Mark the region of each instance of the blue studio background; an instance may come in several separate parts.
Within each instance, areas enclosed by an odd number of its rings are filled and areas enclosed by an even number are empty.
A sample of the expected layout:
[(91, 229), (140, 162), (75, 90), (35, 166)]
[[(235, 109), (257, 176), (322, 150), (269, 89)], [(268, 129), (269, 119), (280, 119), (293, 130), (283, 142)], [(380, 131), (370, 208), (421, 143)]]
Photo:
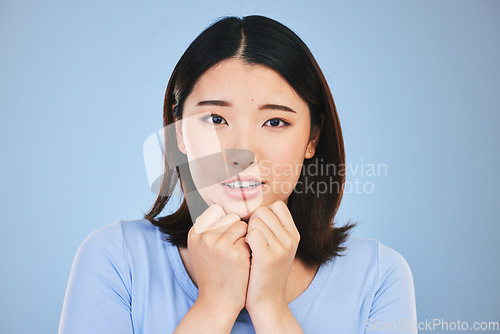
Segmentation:
[[(500, 255), (498, 207), (499, 134), (500, 48), (500, 1), (287, 1), (64, 1), (0, 1), (0, 119), (1, 171), (0, 296), (0, 333), (56, 333), (72, 261), (82, 240), (93, 231), (121, 219), (138, 219), (154, 203), (155, 195), (149, 190), (141, 147), (148, 136), (162, 127), (162, 99), (170, 73), (187, 46), (213, 19), (225, 15), (263, 14), (284, 23), (303, 39), (317, 59), (331, 86), (343, 127), (351, 188), (347, 187), (337, 220), (339, 225), (351, 219), (360, 222), (354, 235), (377, 239), (401, 253), (409, 263), (414, 277), (419, 321), (500, 321)], [(374, 176), (367, 170), (375, 166), (382, 167)]]

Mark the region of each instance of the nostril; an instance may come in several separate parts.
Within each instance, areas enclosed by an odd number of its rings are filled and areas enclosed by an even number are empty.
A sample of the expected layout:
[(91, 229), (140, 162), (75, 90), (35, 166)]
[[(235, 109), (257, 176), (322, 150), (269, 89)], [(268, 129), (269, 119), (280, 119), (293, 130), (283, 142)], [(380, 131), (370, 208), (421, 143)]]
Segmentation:
[(237, 168), (246, 168), (253, 164), (255, 160), (255, 156), (253, 152), (249, 150), (241, 149), (224, 149), (224, 159), (226, 162), (228, 167)]

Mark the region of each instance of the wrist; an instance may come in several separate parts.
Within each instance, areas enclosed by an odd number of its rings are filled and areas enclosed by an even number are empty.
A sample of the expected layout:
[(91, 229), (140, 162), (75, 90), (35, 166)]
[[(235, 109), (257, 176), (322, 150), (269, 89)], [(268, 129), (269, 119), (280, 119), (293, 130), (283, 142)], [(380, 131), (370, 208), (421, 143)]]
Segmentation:
[(262, 320), (265, 322), (270, 321), (274, 321), (282, 315), (286, 313), (290, 312), (288, 304), (284, 301), (277, 301), (273, 302), (262, 302), (258, 304), (252, 305), (247, 305), (245, 306), (253, 322), (254, 319), (258, 321)]
[(213, 298), (198, 296), (198, 297), (194, 304), (195, 304), (197, 308), (203, 309), (212, 316), (219, 318), (222, 317), (227, 318), (228, 320), (232, 319), (236, 319), (243, 307), (243, 306), (240, 307), (236, 305), (232, 305), (221, 300)]
[(197, 299), (178, 325), (174, 332), (175, 334), (194, 333), (230, 333), (233, 327), (238, 315), (214, 304), (206, 302), (201, 299)]
[(257, 315), (261, 314), (271, 314), (283, 311), (284, 310), (289, 309), (288, 304), (285, 298), (280, 299), (266, 300), (260, 300), (254, 303), (246, 303), (245, 307), (249, 313), (249, 314), (253, 314)]
[(268, 333), (277, 334), (284, 333), (288, 334), (295, 333), (303, 333), (302, 329), (295, 318), (286, 302), (278, 302), (280, 303), (268, 304), (265, 306), (252, 308), (249, 314), (256, 332), (259, 333)]

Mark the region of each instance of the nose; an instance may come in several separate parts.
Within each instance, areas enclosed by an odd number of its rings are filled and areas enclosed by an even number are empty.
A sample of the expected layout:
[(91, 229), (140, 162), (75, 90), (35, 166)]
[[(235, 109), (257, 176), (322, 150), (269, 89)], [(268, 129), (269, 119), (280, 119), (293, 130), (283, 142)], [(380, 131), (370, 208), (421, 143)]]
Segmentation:
[(256, 157), (257, 159), (255, 148), (258, 148), (258, 135), (253, 127), (249, 126), (245, 123), (237, 124), (235, 123), (232, 131), (222, 139), (221, 146), (223, 149), (225, 164), (229, 175), (232, 176), (242, 172), (249, 167), (257, 164)]
[(253, 151), (245, 149), (225, 149), (224, 152), (226, 165), (230, 174), (231, 175), (235, 175), (243, 171), (255, 163), (255, 154)]

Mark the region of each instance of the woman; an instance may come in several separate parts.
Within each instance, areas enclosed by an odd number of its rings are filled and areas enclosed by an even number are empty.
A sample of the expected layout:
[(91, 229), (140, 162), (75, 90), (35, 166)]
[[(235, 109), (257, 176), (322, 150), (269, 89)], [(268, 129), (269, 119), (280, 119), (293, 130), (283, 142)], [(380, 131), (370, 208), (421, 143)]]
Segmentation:
[[(334, 228), (333, 220), (341, 201), (345, 179), (345, 157), (340, 124), (331, 93), (321, 71), (306, 45), (290, 30), (276, 21), (260, 16), (249, 16), (242, 19), (229, 17), (220, 20), (208, 28), (189, 46), (174, 70), (167, 88), (164, 107), (165, 145), (165, 173), (158, 198), (143, 220), (117, 222), (92, 233), (81, 245), (72, 268), (59, 329), (60, 333), (295, 333), (349, 333), (382, 332), (415, 333), (416, 315), (412, 275), (406, 262), (400, 254), (375, 240), (347, 237), (354, 224)], [(183, 202), (174, 213), (156, 219), (170, 199), (179, 179), (184, 195)]]

